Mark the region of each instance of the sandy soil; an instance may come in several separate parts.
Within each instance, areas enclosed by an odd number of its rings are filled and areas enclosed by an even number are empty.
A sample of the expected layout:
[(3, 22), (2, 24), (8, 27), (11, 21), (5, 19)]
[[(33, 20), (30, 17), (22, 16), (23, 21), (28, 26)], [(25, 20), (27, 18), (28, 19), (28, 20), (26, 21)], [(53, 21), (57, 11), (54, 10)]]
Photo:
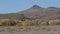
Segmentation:
[(60, 25), (54, 25), (50, 26), (32, 26), (24, 27), (12, 26), (0, 26), (0, 34), (60, 34)]

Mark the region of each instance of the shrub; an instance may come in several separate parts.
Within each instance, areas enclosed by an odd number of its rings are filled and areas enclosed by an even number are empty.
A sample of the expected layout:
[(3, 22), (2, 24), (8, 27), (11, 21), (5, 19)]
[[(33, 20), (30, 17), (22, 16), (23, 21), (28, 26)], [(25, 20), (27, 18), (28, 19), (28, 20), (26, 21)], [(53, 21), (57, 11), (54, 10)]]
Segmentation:
[(45, 21), (46, 22), (41, 22), (40, 25), (49, 25), (49, 23)]
[(32, 23), (36, 26), (45, 25), (49, 25), (48, 20), (42, 20), (44, 19), (39, 20), (41, 19), (35, 19), (37, 20), (32, 20)]
[(52, 25), (60, 25), (60, 20), (49, 20), (49, 24)]
[(32, 24), (32, 22), (30, 21), (22, 21), (20, 22), (16, 25), (25, 26), (31, 26)]
[(11, 20), (7, 20), (2, 22), (1, 21), (1, 26), (12, 26), (16, 25), (16, 22)]
[(39, 26), (42, 25), (49, 25), (48, 20), (44, 20), (40, 19), (42, 20), (38, 20), (38, 22), (37, 22)]
[(32, 20), (32, 24), (36, 26), (38, 26), (40, 22), (40, 20), (38, 19), (34, 20)]

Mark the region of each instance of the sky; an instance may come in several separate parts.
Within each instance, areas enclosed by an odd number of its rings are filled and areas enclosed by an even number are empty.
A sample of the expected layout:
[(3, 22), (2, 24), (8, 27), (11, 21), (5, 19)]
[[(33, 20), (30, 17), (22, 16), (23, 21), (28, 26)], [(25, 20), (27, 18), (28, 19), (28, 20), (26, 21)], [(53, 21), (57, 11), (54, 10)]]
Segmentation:
[(38, 6), (46, 8), (49, 7), (59, 7), (60, 9), (60, 0), (0, 0), (0, 13), (13, 13), (17, 12), (28, 9), (29, 8), (33, 6), (34, 5), (40, 5)]

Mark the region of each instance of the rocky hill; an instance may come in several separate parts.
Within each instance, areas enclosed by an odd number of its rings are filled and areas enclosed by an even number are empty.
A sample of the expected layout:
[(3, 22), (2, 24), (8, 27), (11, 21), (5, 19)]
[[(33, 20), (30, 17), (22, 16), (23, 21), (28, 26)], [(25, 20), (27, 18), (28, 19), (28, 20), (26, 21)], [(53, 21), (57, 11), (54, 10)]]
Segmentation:
[(8, 19), (6, 18), (13, 19), (21, 19), (23, 16), (24, 20), (25, 18), (28, 19), (28, 18), (31, 19), (60, 19), (60, 8), (53, 7), (43, 8), (37, 5), (35, 5), (30, 8), (26, 10), (21, 11), (14, 13), (4, 14), (0, 14), (0, 19)]
[(60, 19), (60, 8), (53, 7), (43, 8), (37, 5), (35, 5), (30, 8), (26, 10), (25, 10), (17, 13), (22, 14), (23, 14), (28, 17), (30, 18), (37, 19)]

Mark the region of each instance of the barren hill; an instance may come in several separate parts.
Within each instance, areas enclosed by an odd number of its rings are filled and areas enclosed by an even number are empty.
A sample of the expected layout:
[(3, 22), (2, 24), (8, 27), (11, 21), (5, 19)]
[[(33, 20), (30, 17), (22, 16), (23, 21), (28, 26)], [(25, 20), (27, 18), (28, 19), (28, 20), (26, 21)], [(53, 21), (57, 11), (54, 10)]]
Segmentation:
[(19, 12), (17, 13), (22, 14), (23, 14), (28, 17), (35, 19), (60, 19), (60, 8), (53, 7), (43, 8), (37, 5), (35, 5), (30, 8), (26, 10)]
[(23, 18), (22, 13), (26, 18), (35, 19), (60, 19), (60, 8), (53, 7), (43, 8), (37, 5), (35, 5), (30, 8), (29, 9), (18, 12), (14, 13), (4, 14), (0, 14), (0, 19), (5, 19), (9, 18), (16, 19), (20, 19), (22, 15)]

